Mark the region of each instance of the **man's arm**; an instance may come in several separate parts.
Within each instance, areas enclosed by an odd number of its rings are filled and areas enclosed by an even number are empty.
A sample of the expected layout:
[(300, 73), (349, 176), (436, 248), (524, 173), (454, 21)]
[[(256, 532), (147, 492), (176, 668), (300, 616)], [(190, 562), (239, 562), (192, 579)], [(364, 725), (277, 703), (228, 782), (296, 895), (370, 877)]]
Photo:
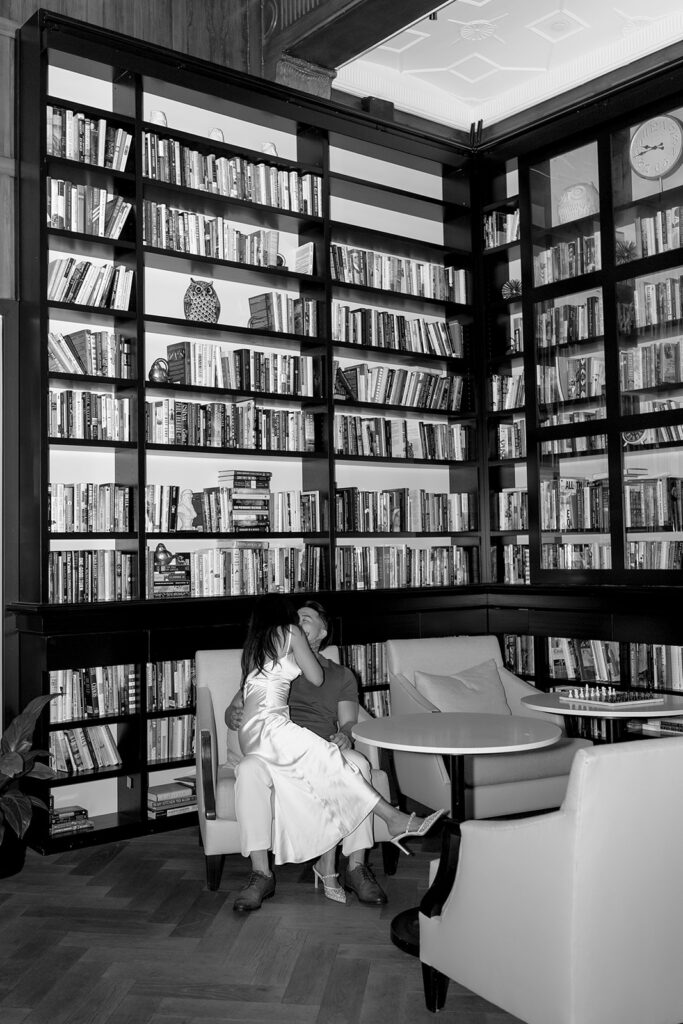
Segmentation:
[(330, 737), (330, 741), (334, 743), (342, 750), (350, 749), (353, 745), (352, 730), (358, 719), (358, 702), (344, 700), (337, 703), (337, 713), (338, 731)]
[(243, 715), (243, 697), (241, 687), (236, 693), (226, 710), (224, 718), (228, 729), (237, 731), (239, 729)]

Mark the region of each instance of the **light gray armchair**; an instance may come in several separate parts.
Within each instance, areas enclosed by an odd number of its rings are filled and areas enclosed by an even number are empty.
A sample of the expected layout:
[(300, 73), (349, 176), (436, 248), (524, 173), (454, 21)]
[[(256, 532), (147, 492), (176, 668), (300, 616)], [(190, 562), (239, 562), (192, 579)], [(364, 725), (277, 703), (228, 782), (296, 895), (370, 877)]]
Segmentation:
[[(520, 705), (522, 697), (537, 692), (532, 686), (504, 668), (497, 636), (449, 636), (435, 638), (387, 641), (387, 648), (392, 714), (401, 715), (443, 710), (502, 713), (544, 718), (560, 726), (564, 734), (556, 745), (533, 751), (491, 755), (475, 755), (465, 758), (466, 817), (483, 818), (557, 808), (563, 799), (573, 757), (577, 750), (591, 745), (589, 740), (567, 738), (562, 717), (532, 711)], [(451, 786), (444, 759), (439, 755), (395, 751), (393, 757), (397, 784), (402, 795), (432, 809), (451, 806)]]
[(446, 878), (445, 893), (436, 893), (437, 884), (424, 897), (419, 913), (420, 950), (428, 1009), (442, 1008), (450, 978), (528, 1024), (679, 1024), (683, 1019), (683, 870), (683, 737), (600, 745), (577, 751), (562, 808), (550, 814), (509, 821), (469, 821), (460, 826), (462, 835), (454, 881)]
[[(224, 719), (225, 711), (239, 688), (241, 673), (241, 650), (237, 649), (197, 650), (196, 657), (196, 763), (199, 824), (206, 863), (207, 887), (212, 890), (219, 888), (225, 855), (240, 852), (240, 834), (235, 811), (235, 767), (241, 756), (236, 733), (227, 729)], [(389, 781), (386, 772), (380, 768), (377, 750), (358, 743), (355, 748), (366, 756), (371, 765), (371, 783), (385, 799), (390, 800)], [(373, 821), (374, 841), (382, 843), (385, 871), (392, 874), (395, 869), (395, 847), (388, 847), (390, 838), (386, 824), (375, 815)], [(339, 661), (338, 647), (330, 646), (321, 653), (330, 660)], [(368, 716), (360, 707), (359, 720)]]

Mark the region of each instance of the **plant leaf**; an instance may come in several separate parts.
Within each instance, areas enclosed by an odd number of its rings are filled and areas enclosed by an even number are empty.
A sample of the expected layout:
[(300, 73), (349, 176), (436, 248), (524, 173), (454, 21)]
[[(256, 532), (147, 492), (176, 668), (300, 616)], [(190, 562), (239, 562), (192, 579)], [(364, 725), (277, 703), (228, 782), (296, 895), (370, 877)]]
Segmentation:
[(0, 754), (16, 751), (24, 752), (30, 749), (30, 741), (33, 734), (38, 717), (48, 702), (55, 698), (57, 694), (50, 694), (37, 697), (30, 701), (24, 710), (13, 719), (0, 739)]
[(12, 752), (0, 754), (0, 774), (9, 778), (13, 778), (19, 775), (24, 770), (24, 761), (20, 753)]
[(27, 773), (27, 777), (36, 778), (45, 780), (55, 778), (56, 773), (51, 767), (39, 762), (34, 764), (31, 770)]
[(23, 837), (31, 821), (32, 815), (32, 807), (31, 802), (27, 795), (17, 791), (12, 791), (1, 798), (2, 807), (7, 823), (19, 837)]

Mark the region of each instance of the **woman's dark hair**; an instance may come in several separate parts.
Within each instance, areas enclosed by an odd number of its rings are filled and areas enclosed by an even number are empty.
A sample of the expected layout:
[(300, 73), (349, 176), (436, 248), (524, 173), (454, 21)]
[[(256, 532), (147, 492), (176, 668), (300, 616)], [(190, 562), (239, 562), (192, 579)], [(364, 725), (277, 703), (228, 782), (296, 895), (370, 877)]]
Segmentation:
[(268, 594), (259, 598), (254, 605), (242, 654), (242, 686), (248, 674), (254, 671), (261, 671), (267, 663), (278, 660), (278, 653), (283, 633), (287, 626), (298, 624), (297, 614), (288, 598), (280, 594)]
[(299, 610), (305, 608), (309, 608), (317, 612), (323, 623), (326, 630), (326, 634), (324, 638), (324, 642), (327, 647), (332, 643), (332, 631), (333, 633), (332, 623), (328, 614), (324, 607), (318, 602), (314, 600), (308, 600), (299, 605)]

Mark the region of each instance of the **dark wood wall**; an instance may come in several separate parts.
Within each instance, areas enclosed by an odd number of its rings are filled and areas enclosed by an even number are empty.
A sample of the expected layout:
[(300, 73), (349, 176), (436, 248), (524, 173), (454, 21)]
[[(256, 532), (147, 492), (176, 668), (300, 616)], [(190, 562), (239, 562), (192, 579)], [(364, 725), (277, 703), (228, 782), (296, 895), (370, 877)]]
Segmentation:
[(14, 71), (15, 31), (41, 7), (48, 10), (243, 71), (259, 74), (260, 23), (257, 6), (247, 0), (114, 0), (53, 0), (43, 4), (28, 0), (0, 0), (0, 211), (2, 226), (0, 230), (0, 299), (18, 299), (14, 262), (15, 233), (14, 225), (16, 175), (14, 133), (14, 110), (15, 104)]

